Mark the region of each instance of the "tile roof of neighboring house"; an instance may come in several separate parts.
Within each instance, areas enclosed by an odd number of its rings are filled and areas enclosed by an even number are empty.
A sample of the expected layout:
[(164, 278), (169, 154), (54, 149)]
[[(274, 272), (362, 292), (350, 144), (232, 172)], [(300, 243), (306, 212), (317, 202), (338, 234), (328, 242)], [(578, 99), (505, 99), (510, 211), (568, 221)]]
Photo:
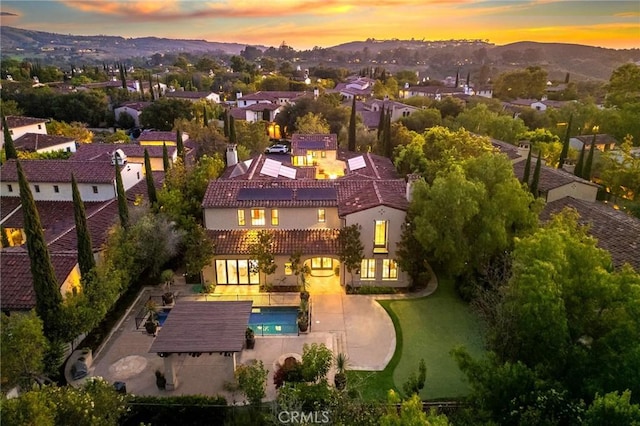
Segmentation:
[(175, 143), (177, 139), (177, 133), (173, 131), (146, 131), (141, 133), (138, 139), (139, 142), (146, 141), (166, 141)]
[(128, 108), (135, 110), (139, 112), (143, 111), (144, 109), (152, 104), (152, 102), (128, 102), (123, 104), (116, 108), (116, 109), (125, 107)]
[[(163, 158), (163, 147), (159, 145), (154, 145), (144, 146), (137, 144), (113, 144), (91, 143), (89, 144), (82, 144), (78, 147), (76, 152), (72, 155), (71, 160), (80, 161), (93, 161), (97, 160), (110, 161), (113, 153), (116, 149), (121, 149), (127, 156), (136, 157), (144, 157), (144, 151), (147, 150), (151, 158)], [(176, 146), (170, 144), (167, 149), (170, 159), (176, 150)]]
[(630, 264), (636, 271), (640, 271), (640, 219), (628, 215), (607, 205), (597, 202), (589, 202), (568, 197), (557, 200), (546, 204), (541, 216), (544, 221), (549, 220), (552, 214), (558, 213), (566, 207), (575, 209), (580, 215), (580, 224), (589, 224), (589, 233), (598, 239), (598, 246), (610, 252), (614, 266), (619, 267), (626, 263)]
[(441, 86), (412, 86), (405, 90), (405, 91), (421, 93), (432, 94), (444, 94), (463, 93), (465, 89), (460, 88)]
[(296, 133), (292, 135), (291, 139), (292, 155), (306, 155), (306, 150), (336, 150), (338, 146), (336, 134), (304, 134)]
[[(596, 145), (603, 144), (616, 144), (617, 142), (615, 138), (608, 134), (596, 134)], [(589, 135), (580, 135), (573, 137), (589, 147), (593, 143), (593, 134)]]
[(234, 107), (230, 109), (230, 114), (234, 119), (239, 120), (246, 120), (246, 110), (243, 108)]
[[(47, 122), (47, 119), (19, 116), (6, 116), (7, 125), (10, 129), (28, 126), (31, 125), (43, 123)], [(4, 129), (2, 123), (0, 120), (0, 129)]]
[(57, 145), (66, 144), (74, 141), (74, 139), (69, 137), (55, 135), (51, 135), (32, 133), (26, 133), (14, 141), (15, 148), (18, 150), (34, 152), (39, 149), (43, 149), (53, 147)]
[(396, 179), (399, 177), (393, 163), (387, 158), (376, 154), (368, 153), (346, 151), (342, 149), (338, 151), (338, 158), (344, 161), (347, 161), (351, 158), (362, 156), (365, 161), (366, 167), (351, 171), (349, 168), (347, 162), (347, 174), (342, 179), (360, 179), (364, 178), (373, 179)]
[(417, 112), (420, 108), (400, 102), (392, 100), (386, 99), (373, 99), (365, 102), (365, 105), (370, 109), (376, 106), (380, 108), (388, 109), (389, 108), (393, 110), (398, 109), (410, 109)]
[(245, 95), (238, 99), (238, 101), (247, 100), (259, 101), (260, 100), (267, 100), (271, 102), (276, 102), (280, 99), (293, 99), (297, 98), (306, 94), (306, 92), (288, 91), (259, 91), (254, 93)]
[(530, 107), (532, 103), (540, 102), (539, 100), (535, 99), (525, 99), (519, 98), (521, 99), (517, 99), (510, 101), (510, 104), (518, 106), (525, 106)]
[(406, 198), (406, 184), (403, 179), (398, 179), (394, 180), (338, 180), (338, 214), (342, 216), (382, 205), (401, 210), (407, 210), (408, 206), (408, 202)]
[(188, 91), (175, 91), (173, 92), (166, 92), (164, 96), (171, 98), (199, 99), (204, 99), (215, 93), (210, 91), (206, 92), (206, 91), (202, 92)]
[[(115, 168), (110, 161), (96, 161), (92, 162), (69, 160), (21, 160), (20, 163), (27, 179), (31, 183), (45, 182), (60, 183), (71, 182), (71, 175), (73, 173), (78, 183), (110, 183), (114, 181), (115, 177)], [(15, 160), (8, 160), (0, 170), (0, 180), (7, 182), (17, 182), (17, 170)]]
[(257, 112), (261, 112), (265, 110), (272, 111), (279, 109), (281, 106), (277, 104), (267, 103), (258, 103), (243, 107), (239, 109), (246, 110)]
[[(0, 257), (1, 261), (0, 278), (2, 296), (0, 304), (2, 310), (28, 310), (35, 307), (36, 301), (33, 279), (30, 268), (30, 262), (28, 254), (23, 248), (3, 249)], [(51, 261), (59, 284), (61, 285), (71, 272), (77, 263), (77, 256), (75, 253), (69, 254), (51, 253)]]
[[(290, 255), (299, 250), (305, 255), (337, 254), (339, 250), (338, 238), (339, 230), (335, 229), (283, 230), (274, 229), (269, 231), (273, 235), (273, 255)], [(207, 230), (207, 234), (215, 244), (217, 254), (221, 255), (230, 254), (250, 254), (250, 246), (257, 242), (257, 233), (246, 230)]]
[(359, 112), (359, 113), (362, 118), (363, 123), (367, 128), (372, 129), (377, 129), (380, 121), (380, 111), (375, 111), (363, 110)]
[[(542, 193), (569, 184), (576, 182), (592, 186), (597, 186), (596, 184), (576, 176), (563, 170), (546, 166), (542, 164), (539, 182), (539, 188)], [(525, 162), (521, 161), (513, 164), (515, 176), (521, 179), (524, 175)], [(536, 158), (531, 160), (531, 170), (534, 170), (537, 162)]]
[(513, 160), (521, 157), (517, 146), (515, 146), (506, 142), (491, 138), (491, 144), (500, 152), (506, 155), (511, 160)]

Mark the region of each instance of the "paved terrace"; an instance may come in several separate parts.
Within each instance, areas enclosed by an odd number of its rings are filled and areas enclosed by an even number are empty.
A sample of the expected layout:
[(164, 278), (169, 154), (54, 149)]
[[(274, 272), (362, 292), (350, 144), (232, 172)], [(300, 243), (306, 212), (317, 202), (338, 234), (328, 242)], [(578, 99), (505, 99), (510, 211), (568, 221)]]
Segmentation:
[[(347, 353), (351, 370), (383, 370), (395, 352), (396, 340), (392, 321), (376, 300), (418, 297), (430, 294), (437, 288), (435, 277), (425, 290), (409, 295), (346, 295), (342, 293), (324, 294), (311, 294), (311, 327), (309, 333), (292, 336), (256, 336), (255, 350), (246, 349), (236, 355), (237, 364), (245, 364), (255, 359), (261, 360), (269, 371), (267, 386), (267, 400), (274, 399), (277, 394), (272, 380), (277, 361), (285, 354), (302, 354), (303, 344), (323, 343), (334, 353)], [(233, 372), (226, 357), (219, 354), (203, 354), (199, 357), (179, 356), (175, 363), (179, 382), (178, 387), (172, 391), (157, 390), (154, 374), (156, 370), (164, 371), (164, 360), (154, 353), (148, 353), (155, 338), (147, 334), (143, 326), (136, 330), (136, 316), (150, 296), (159, 296), (169, 290), (161, 285), (144, 289), (134, 304), (127, 312), (100, 349), (94, 354), (93, 375), (103, 377), (110, 382), (121, 381), (126, 383), (128, 392), (140, 395), (222, 394), (231, 402), (239, 402), (241, 396), (231, 394), (224, 390), (224, 383), (233, 380)], [(176, 276), (176, 285), (170, 286), (177, 300), (252, 300), (255, 306), (297, 306), (299, 302), (299, 293), (281, 293), (259, 294), (258, 286), (219, 287), (214, 295), (194, 294), (191, 285), (185, 285), (182, 277)], [(197, 318), (194, 318), (194, 333), (198, 327)], [(328, 375), (331, 382), (334, 373), (333, 369)]]

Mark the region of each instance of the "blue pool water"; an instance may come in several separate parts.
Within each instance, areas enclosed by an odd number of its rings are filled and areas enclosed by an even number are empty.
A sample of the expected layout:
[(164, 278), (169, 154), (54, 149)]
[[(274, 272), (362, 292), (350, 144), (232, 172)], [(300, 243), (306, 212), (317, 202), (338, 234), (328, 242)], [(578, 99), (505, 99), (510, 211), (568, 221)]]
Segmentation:
[(164, 310), (157, 312), (157, 319), (160, 326), (162, 326), (170, 312), (170, 309), (164, 309)]
[(249, 320), (249, 327), (254, 330), (256, 336), (269, 335), (298, 334), (297, 317), (298, 307), (253, 307)]

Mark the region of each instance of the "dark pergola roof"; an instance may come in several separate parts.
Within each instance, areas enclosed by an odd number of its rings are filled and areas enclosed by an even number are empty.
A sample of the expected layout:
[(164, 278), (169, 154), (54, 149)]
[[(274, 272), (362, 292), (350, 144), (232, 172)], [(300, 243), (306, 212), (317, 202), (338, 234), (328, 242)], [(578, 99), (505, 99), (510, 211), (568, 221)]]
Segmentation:
[(150, 353), (187, 353), (238, 352), (242, 350), (245, 340), (245, 336), (253, 301), (230, 301), (210, 302), (178, 301), (171, 310), (150, 349)]

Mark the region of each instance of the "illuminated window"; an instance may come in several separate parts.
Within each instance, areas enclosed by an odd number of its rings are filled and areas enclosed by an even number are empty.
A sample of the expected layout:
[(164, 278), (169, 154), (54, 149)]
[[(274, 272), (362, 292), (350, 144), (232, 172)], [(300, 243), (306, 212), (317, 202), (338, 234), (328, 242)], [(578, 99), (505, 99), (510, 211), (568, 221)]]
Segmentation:
[(326, 220), (326, 214), (325, 209), (318, 209), (318, 222), (324, 223)]
[(321, 158), (326, 158), (326, 153), (325, 151), (321, 151)]
[(241, 209), (240, 209), (237, 211), (238, 223), (239, 226), (244, 226), (246, 225), (245, 216), (245, 211)]
[(265, 224), (265, 210), (263, 209), (252, 209), (251, 212), (251, 224), (254, 226), (264, 226)]
[(374, 253), (387, 253), (388, 221), (380, 220), (375, 220), (374, 239)]
[(328, 270), (332, 269), (333, 263), (332, 264), (332, 259), (327, 257), (317, 257), (311, 259), (311, 268), (315, 270), (322, 269)]
[(292, 263), (290, 262), (288, 262), (284, 264), (285, 275), (291, 275), (293, 274), (292, 267)]
[(376, 259), (363, 259), (361, 263), (361, 267), (360, 274), (361, 280), (375, 280)]
[(226, 260), (222, 259), (215, 260), (216, 274), (216, 280), (217, 284), (259, 284), (259, 275), (252, 267), (255, 261), (243, 259), (230, 259)]
[(397, 280), (397, 264), (395, 260), (389, 259), (383, 259), (382, 272), (382, 280)]
[(279, 224), (279, 213), (277, 209), (272, 209), (271, 212), (271, 225), (274, 226), (278, 226)]

